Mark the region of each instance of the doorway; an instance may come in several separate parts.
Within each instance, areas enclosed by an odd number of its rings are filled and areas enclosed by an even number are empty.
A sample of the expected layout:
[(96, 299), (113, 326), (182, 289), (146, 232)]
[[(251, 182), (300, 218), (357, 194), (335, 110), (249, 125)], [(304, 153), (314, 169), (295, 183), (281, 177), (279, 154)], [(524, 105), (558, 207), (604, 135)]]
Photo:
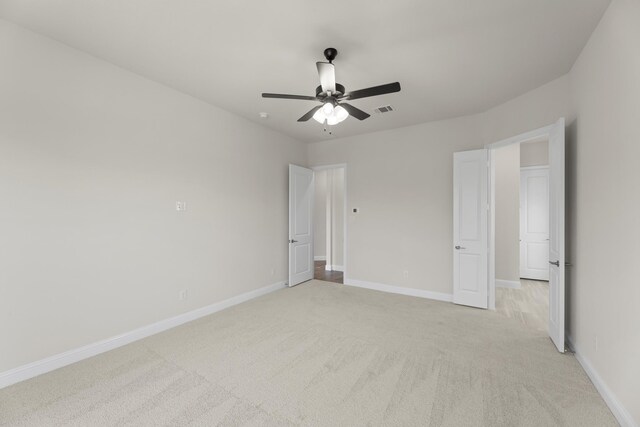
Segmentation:
[[(453, 162), (453, 303), (496, 310), (496, 287), (497, 271), (496, 254), (497, 224), (503, 224), (502, 220), (496, 221), (496, 158), (500, 148), (539, 140), (546, 138), (548, 142), (548, 215), (549, 241), (548, 330), (548, 334), (559, 352), (565, 352), (565, 266), (565, 212), (565, 119), (561, 118), (551, 125), (491, 144), (482, 149), (454, 153)], [(511, 180), (511, 184), (519, 186), (520, 179), (518, 174), (516, 178)], [(520, 253), (517, 246), (508, 254)], [(516, 170), (520, 169), (517, 162)]]
[[(499, 227), (505, 224), (497, 214), (497, 197), (498, 190), (496, 166), (500, 149), (516, 145), (526, 149), (531, 147), (522, 144), (547, 140), (548, 176), (548, 186), (546, 192), (540, 190), (543, 186), (539, 179), (536, 184), (537, 189), (531, 190), (539, 196), (546, 194), (548, 199), (548, 291), (547, 332), (560, 353), (565, 351), (565, 270), (566, 266), (565, 253), (565, 121), (562, 117), (554, 124), (485, 146), (489, 155), (489, 220), (488, 224), (489, 234), (488, 246), (489, 250), (488, 298), (489, 308), (496, 309), (496, 292), (501, 280), (498, 262), (498, 239)], [(509, 279), (502, 278), (505, 289), (512, 290), (514, 286), (509, 286)], [(520, 246), (510, 254), (520, 254)], [(519, 178), (510, 183), (520, 185)], [(522, 279), (517, 281), (522, 289)], [(531, 260), (530, 265), (537, 264)], [(518, 280), (521, 275), (518, 270)], [(508, 241), (513, 243), (513, 238)]]
[(495, 305), (496, 311), (507, 317), (515, 319), (529, 328), (541, 331), (548, 331), (549, 289), (549, 198), (548, 138), (544, 137), (537, 140), (515, 143), (495, 149), (493, 154), (495, 201)]
[(346, 165), (332, 165), (313, 168), (315, 177), (314, 216), (314, 279), (343, 284), (344, 278), (346, 252), (345, 248), (346, 222)]

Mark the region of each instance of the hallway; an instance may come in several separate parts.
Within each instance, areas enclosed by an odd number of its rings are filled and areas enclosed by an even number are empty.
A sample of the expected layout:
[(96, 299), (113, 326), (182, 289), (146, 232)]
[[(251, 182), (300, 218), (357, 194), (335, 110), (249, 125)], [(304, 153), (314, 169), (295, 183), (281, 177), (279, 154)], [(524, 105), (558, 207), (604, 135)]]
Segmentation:
[(314, 261), (314, 279), (319, 280), (342, 284), (344, 283), (344, 276), (343, 272), (339, 271), (329, 271), (325, 270), (326, 261)]

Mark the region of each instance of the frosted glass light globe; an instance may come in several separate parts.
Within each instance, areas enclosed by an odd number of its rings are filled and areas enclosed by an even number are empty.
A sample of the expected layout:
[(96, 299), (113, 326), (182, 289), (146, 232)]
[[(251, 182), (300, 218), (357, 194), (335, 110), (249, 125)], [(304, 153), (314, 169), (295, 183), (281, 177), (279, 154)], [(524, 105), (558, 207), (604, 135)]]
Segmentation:
[(313, 116), (313, 119), (317, 121), (318, 123), (323, 124), (326, 118), (326, 116), (322, 108), (319, 108), (315, 113)]
[(339, 105), (335, 107), (334, 112), (335, 115), (337, 119), (337, 123), (339, 123), (345, 120), (349, 115), (348, 111), (344, 108)]
[(323, 105), (322, 109), (325, 115), (328, 117), (334, 114), (334, 106), (329, 102), (328, 102)]

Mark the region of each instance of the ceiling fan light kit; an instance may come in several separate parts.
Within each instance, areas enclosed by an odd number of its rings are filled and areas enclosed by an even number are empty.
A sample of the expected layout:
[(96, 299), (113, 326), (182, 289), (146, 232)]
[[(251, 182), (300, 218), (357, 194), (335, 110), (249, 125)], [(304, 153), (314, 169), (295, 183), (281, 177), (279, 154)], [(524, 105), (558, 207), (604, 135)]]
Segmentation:
[(397, 92), (401, 90), (400, 84), (397, 82), (349, 92), (346, 91), (344, 86), (336, 82), (333, 61), (336, 57), (338, 52), (335, 48), (327, 48), (323, 53), (328, 62), (316, 62), (321, 85), (316, 88), (316, 96), (291, 95), (283, 94), (263, 93), (262, 98), (273, 98), (318, 101), (322, 104), (317, 106), (298, 119), (299, 122), (305, 122), (312, 118), (322, 124), (333, 126), (352, 116), (359, 120), (364, 120), (368, 118), (369, 114), (345, 102), (347, 100), (352, 100)]
[[(349, 114), (345, 108), (339, 105), (334, 108), (331, 103), (325, 103), (322, 108), (318, 109), (314, 115), (313, 114), (313, 119), (322, 124), (326, 122), (327, 125), (334, 125), (339, 123), (345, 120), (349, 115)], [(324, 108), (329, 107), (331, 108)]]

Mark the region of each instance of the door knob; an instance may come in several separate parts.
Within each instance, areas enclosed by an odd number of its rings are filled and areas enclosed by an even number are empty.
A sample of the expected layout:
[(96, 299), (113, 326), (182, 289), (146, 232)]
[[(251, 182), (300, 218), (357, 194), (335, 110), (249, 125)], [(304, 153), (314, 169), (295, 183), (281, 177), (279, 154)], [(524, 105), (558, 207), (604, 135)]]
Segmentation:
[(291, 239), (290, 238), (289, 243), (295, 243), (299, 241), (292, 239)]
[(467, 248), (463, 247), (457, 245), (456, 247), (455, 245), (455, 249), (458, 250), (465, 249)]
[(559, 260), (554, 262), (550, 261), (549, 262), (550, 264), (559, 267)]

